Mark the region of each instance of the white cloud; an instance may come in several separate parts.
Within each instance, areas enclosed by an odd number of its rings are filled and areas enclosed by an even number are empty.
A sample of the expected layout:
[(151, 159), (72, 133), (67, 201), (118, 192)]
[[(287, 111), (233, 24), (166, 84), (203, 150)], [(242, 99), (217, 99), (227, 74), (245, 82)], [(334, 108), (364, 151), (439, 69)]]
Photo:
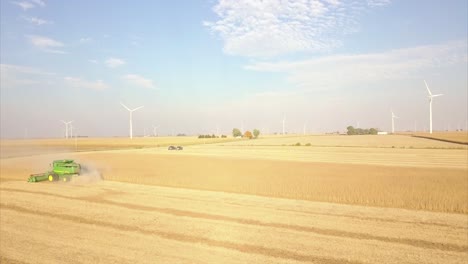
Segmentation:
[(340, 55), (331, 56), (315, 59), (296, 61), (264, 62), (255, 63), (245, 66), (246, 69), (251, 70), (269, 72), (283, 72), (288, 74), (288, 80), (298, 86), (306, 89), (315, 90), (326, 89), (330, 87), (342, 87), (365, 83), (392, 80), (416, 78), (420, 78), (424, 70), (435, 68), (442, 67), (462, 62), (467, 63), (467, 42), (451, 42), (446, 44), (422, 46), (410, 48), (392, 50), (380, 53), (362, 54)]
[(35, 7), (32, 3), (24, 1), (16, 2), (17, 1), (13, 2), (12, 3), (20, 7), (25, 11), (27, 11), (27, 10)]
[(10, 2), (20, 7), (25, 11), (26, 11), (35, 7), (38, 6), (44, 7), (46, 5), (44, 1), (40, 0), (31, 0), (29, 1), (14, 1)]
[(45, 52), (61, 54), (64, 54), (68, 52), (66, 52), (56, 48), (60, 48), (65, 47), (63, 43), (47, 37), (34, 35), (29, 35), (31, 36), (27, 36), (32, 44), (36, 47), (40, 49)]
[(90, 81), (84, 80), (80, 78), (70, 77), (65, 77), (64, 79), (67, 83), (73, 87), (79, 88), (83, 88), (97, 90), (101, 90), (108, 89), (110, 85), (108, 85), (101, 80), (94, 81)]
[(47, 72), (36, 68), (24, 66), (15, 65), (7, 64), (0, 64), (0, 86), (2, 89), (35, 84), (39, 83), (43, 77), (50, 80), (51, 75), (52, 77), (56, 73)]
[(50, 24), (53, 22), (49, 21), (35, 17), (23, 17), (23, 19), (31, 23), (39, 26), (42, 25), (46, 24)]
[(105, 62), (106, 65), (111, 68), (115, 68), (123, 65), (126, 63), (124, 60), (117, 58), (110, 57), (112, 58), (108, 58)]
[(98, 61), (93, 59), (91, 59), (87, 61), (89, 61), (89, 62), (94, 64), (98, 64)]
[(389, 5), (391, 2), (391, 0), (368, 0), (367, 2), (369, 6), (376, 7)]
[(93, 40), (92, 38), (88, 37), (83, 37), (85, 38), (80, 38), (79, 42), (83, 44), (92, 42)]
[(41, 0), (31, 0), (31, 2), (35, 3), (35, 4), (43, 7), (44, 5), (45, 7), (45, 2)]
[(372, 5), (361, 2), (351, 1), (341, 2), (337, 0), (271, 0), (261, 1), (239, 0), (220, 0), (213, 10), (219, 18), (216, 22), (203, 22), (212, 32), (217, 34), (224, 40), (224, 52), (231, 55), (238, 55), (250, 57), (269, 57), (298, 52), (321, 52), (330, 50), (341, 45), (340, 37), (356, 31), (360, 15), (365, 9), (378, 5), (376, 1), (372, 1)]
[(129, 74), (122, 76), (123, 79), (132, 84), (138, 86), (146, 88), (154, 89), (155, 87), (152, 80), (145, 78), (139, 75), (133, 74)]

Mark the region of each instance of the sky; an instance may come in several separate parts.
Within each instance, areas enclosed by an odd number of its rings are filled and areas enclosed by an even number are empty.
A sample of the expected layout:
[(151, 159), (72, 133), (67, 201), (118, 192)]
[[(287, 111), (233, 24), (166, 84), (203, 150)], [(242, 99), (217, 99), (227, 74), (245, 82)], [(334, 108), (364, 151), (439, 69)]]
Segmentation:
[(133, 113), (133, 135), (138, 136), (154, 134), (167, 135), (183, 133), (191, 135), (221, 133), (230, 135), (233, 128), (258, 129), (263, 133), (281, 132), (283, 119), (287, 133), (320, 133), (346, 130), (347, 125), (390, 131), (392, 110), (398, 118), (395, 122), (395, 130), (429, 130), (429, 104), (424, 79), (434, 94), (445, 94), (433, 100), (433, 116), (434, 130), (467, 129), (468, 97), (467, 54), (468, 8), (466, 0), (437, 1), (369, 0), (365, 1), (323, 0), (232, 0), (118, 1), (0, 0), (0, 137), (5, 138), (24, 138), (63, 137), (65, 128), (61, 120), (71, 121), (76, 135), (94, 137), (129, 136), (129, 113), (120, 103), (132, 108), (145, 106)]

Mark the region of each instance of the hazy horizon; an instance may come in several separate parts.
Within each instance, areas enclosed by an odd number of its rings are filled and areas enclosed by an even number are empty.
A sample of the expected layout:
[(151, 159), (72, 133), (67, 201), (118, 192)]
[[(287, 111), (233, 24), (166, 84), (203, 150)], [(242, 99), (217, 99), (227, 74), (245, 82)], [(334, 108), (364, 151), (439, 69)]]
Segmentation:
[(385, 0), (351, 1), (330, 0), (314, 1), (162, 1), (116, 2), (21, 0), (0, 2), (0, 103), (0, 137), (5, 138), (21, 138), (64, 137), (64, 126), (59, 120), (74, 120), (75, 133), (81, 136), (98, 137), (128, 136), (129, 113), (119, 102), (131, 108), (145, 106), (133, 114), (133, 135), (152, 134), (155, 124), (159, 135), (178, 134), (214, 134), (219, 127), (219, 133), (230, 135), (233, 128), (259, 129), (263, 132), (281, 132), (285, 116), (287, 133), (302, 133), (305, 122), (308, 133), (320, 133), (345, 130), (348, 125), (391, 131), (391, 110), (400, 118), (395, 120), (395, 131), (429, 130), (429, 105), (424, 79), (434, 94), (445, 94), (433, 100), (434, 131), (468, 129), (468, 51), (468, 3), (464, 1), (395, 1)]

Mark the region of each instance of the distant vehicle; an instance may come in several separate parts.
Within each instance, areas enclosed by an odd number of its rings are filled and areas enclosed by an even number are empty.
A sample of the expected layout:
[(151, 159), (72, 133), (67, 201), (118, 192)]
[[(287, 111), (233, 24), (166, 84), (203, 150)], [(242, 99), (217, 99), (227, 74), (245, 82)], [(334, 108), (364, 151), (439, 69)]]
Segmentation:
[(174, 146), (170, 146), (169, 145), (168, 150), (176, 150), (178, 149)]
[(183, 150), (183, 147), (181, 146), (177, 146), (177, 150)]

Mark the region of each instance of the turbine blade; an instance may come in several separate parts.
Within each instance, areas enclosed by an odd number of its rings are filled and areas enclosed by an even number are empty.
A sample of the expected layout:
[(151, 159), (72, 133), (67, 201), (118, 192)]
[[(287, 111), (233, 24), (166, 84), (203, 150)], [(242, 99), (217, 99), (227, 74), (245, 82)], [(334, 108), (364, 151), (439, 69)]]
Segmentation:
[(442, 94), (435, 94), (437, 95), (432, 95), (432, 97), (436, 97), (444, 95)]
[(141, 106), (136, 108), (132, 110), (129, 111), (133, 111), (132, 112), (140, 109), (144, 107), (145, 106)]
[(121, 105), (129, 111), (131, 111), (128, 107), (121, 102), (120, 103)]
[(424, 81), (425, 85), (430, 96), (432, 96), (432, 94), (425, 80)]

